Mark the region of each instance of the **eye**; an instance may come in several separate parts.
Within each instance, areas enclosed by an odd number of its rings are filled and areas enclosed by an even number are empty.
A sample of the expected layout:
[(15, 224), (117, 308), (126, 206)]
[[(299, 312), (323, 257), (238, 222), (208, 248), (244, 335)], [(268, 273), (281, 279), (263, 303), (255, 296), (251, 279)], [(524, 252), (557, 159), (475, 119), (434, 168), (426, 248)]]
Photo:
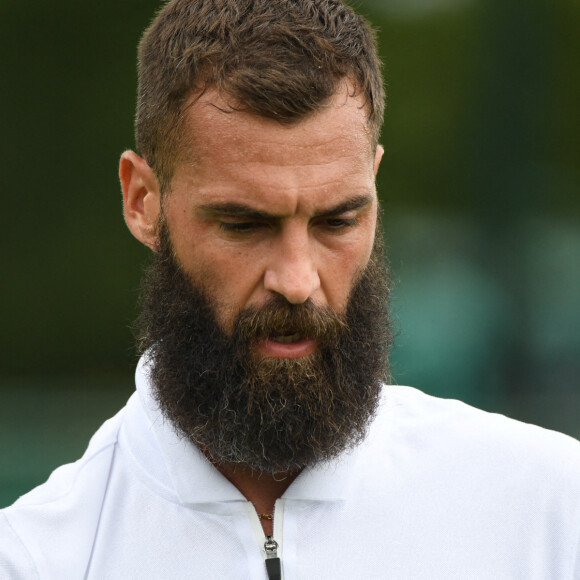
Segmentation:
[(327, 218), (322, 222), (325, 226), (332, 230), (336, 230), (347, 229), (355, 226), (359, 223), (357, 218)]
[(220, 228), (225, 231), (229, 232), (238, 233), (249, 233), (265, 227), (265, 224), (259, 222), (245, 221), (240, 222), (220, 222)]

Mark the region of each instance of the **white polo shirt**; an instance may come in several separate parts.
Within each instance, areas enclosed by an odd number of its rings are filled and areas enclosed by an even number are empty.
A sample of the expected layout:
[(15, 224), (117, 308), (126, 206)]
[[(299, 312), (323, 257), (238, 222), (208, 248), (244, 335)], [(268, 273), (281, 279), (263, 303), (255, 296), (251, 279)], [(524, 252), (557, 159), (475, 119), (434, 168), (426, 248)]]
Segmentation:
[[(385, 386), (382, 405), (363, 445), (329, 465), (304, 471), (275, 505), (274, 531), (285, 579), (401, 579), (440, 580), (463, 579), (580, 580), (580, 443), (566, 436), (477, 410), (459, 402), (434, 398), (408, 387)], [(123, 410), (98, 430), (81, 460), (57, 469), (48, 481), (0, 512), (0, 578), (29, 580), (266, 579), (264, 536), (253, 506), (192, 445), (178, 437), (156, 408), (143, 363), (137, 370), (137, 390)]]

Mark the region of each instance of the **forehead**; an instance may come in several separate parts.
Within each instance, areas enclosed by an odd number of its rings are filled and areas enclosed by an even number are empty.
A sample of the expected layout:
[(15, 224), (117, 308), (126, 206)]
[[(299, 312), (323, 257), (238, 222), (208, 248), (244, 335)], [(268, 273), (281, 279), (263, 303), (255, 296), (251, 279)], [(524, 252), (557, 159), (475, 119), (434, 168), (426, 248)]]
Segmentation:
[(312, 198), (335, 197), (337, 187), (352, 194), (363, 193), (374, 183), (373, 163), (374, 157), (372, 141), (367, 122), (367, 111), (361, 96), (353, 95), (352, 87), (345, 85), (319, 110), (291, 124), (283, 123), (248, 112), (232, 109), (232, 102), (214, 89), (206, 92), (186, 109), (184, 154), (187, 160), (176, 168), (173, 189), (187, 187), (190, 191), (194, 190), (200, 203), (207, 201), (229, 201), (233, 194), (241, 201), (258, 193), (266, 195), (264, 202), (272, 203), (274, 194), (279, 198), (310, 193)]
[(198, 154), (215, 146), (217, 140), (237, 147), (248, 141), (253, 142), (256, 132), (263, 133), (274, 141), (278, 138), (282, 143), (290, 143), (295, 139), (302, 141), (307, 137), (322, 137), (320, 145), (324, 146), (327, 141), (323, 136), (330, 132), (335, 136), (345, 138), (345, 146), (356, 144), (362, 149), (370, 151), (371, 139), (368, 123), (368, 109), (362, 96), (349, 81), (345, 80), (335, 95), (317, 111), (289, 123), (261, 116), (251, 111), (246, 111), (232, 98), (219, 92), (215, 87), (211, 87), (200, 96), (192, 99), (186, 108), (184, 129), (188, 147)]

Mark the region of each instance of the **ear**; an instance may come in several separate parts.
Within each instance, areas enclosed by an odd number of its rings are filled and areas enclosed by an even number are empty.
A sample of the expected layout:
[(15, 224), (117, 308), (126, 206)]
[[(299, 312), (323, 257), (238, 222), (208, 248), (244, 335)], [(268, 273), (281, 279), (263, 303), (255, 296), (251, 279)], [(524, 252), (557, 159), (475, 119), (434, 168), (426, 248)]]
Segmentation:
[(378, 171), (381, 160), (384, 154), (384, 148), (379, 144), (376, 149), (374, 164), (374, 173), (376, 177)]
[(145, 160), (132, 151), (125, 151), (121, 156), (119, 168), (119, 174), (123, 195), (123, 203), (125, 220), (129, 229), (136, 238), (151, 249), (155, 250), (157, 238), (157, 233), (156, 229), (161, 209), (161, 193), (158, 181), (153, 171)]

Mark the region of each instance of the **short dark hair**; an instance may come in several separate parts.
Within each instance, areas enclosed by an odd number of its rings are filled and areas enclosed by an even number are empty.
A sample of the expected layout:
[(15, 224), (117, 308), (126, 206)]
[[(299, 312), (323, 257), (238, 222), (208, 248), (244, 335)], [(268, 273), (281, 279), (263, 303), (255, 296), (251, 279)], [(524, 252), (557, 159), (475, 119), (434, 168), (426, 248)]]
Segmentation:
[(377, 55), (375, 34), (367, 22), (339, 0), (172, 0), (161, 9), (143, 35), (139, 47), (139, 84), (136, 120), (136, 143), (138, 151), (154, 170), (163, 188), (169, 187), (177, 159), (181, 155), (185, 106), (192, 95), (200, 94), (213, 85), (223, 94), (232, 96), (237, 108), (286, 123), (295, 122), (311, 112), (319, 110), (337, 90), (340, 82), (348, 78), (364, 98), (372, 144), (377, 145), (384, 112), (384, 94), (380, 62)]

